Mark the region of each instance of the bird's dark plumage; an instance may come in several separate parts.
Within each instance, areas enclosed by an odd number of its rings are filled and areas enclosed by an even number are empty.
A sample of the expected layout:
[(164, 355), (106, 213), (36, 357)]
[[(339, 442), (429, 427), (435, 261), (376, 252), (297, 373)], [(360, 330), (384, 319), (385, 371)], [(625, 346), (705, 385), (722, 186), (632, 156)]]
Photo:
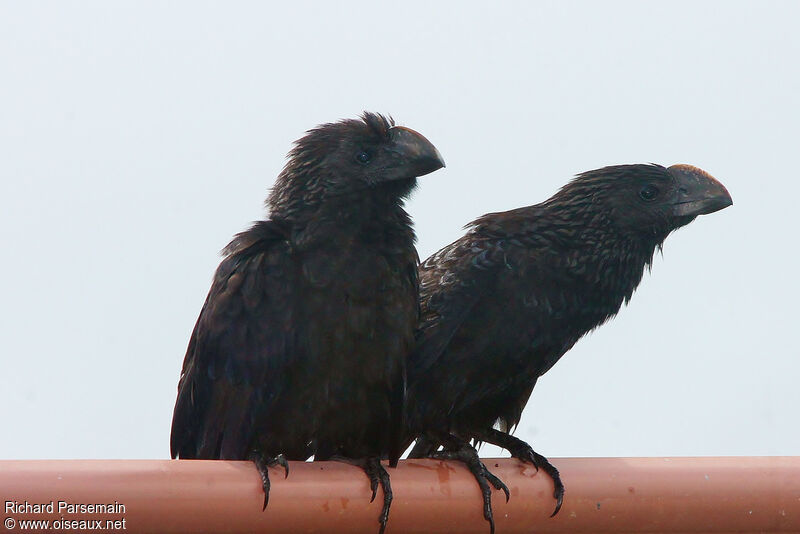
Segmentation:
[[(172, 424), (171, 447), (172, 457), (216, 459), (256, 459), (257, 465), (270, 465), (278, 455), (293, 460), (343, 458), (359, 459), (389, 456), (394, 464), (399, 456), (405, 385), (405, 363), (419, 315), (417, 257), (410, 218), (401, 205), (416, 184), (416, 178), (444, 166), (439, 153), (424, 137), (377, 114), (365, 113), (361, 120), (347, 120), (315, 128), (297, 142), (268, 199), (270, 218), (237, 235), (227, 248), (193, 332), (184, 362)], [(267, 494), (269, 479), (261, 468)]]
[(632, 295), (667, 235), (700, 215), (722, 209), (732, 203), (726, 189), (705, 172), (692, 166), (622, 165), (582, 173), (545, 203), (481, 217), (469, 225), (468, 234), (427, 259), (420, 267), (422, 317), (416, 349), (409, 362), (409, 424), (415, 437), (422, 436), (411, 455), (417, 457), (431, 454), (448, 436), (497, 444), (521, 458), (546, 469), (554, 478), (557, 493), (561, 493), (556, 469), (527, 445), (508, 433), (519, 421), (538, 378), (550, 369), (583, 335), (612, 318)]

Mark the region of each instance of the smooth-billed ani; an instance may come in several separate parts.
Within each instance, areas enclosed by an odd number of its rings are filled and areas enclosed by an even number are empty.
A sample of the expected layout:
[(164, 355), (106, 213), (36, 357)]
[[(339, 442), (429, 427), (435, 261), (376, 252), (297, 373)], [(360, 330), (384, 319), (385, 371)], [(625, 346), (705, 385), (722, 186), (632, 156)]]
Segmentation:
[(416, 348), (409, 361), (408, 425), (417, 442), (409, 457), (457, 458), (466, 462), (480, 484), (484, 497), (484, 514), (494, 532), (489, 482), (499, 489), (507, 488), (483, 467), (469, 441), (492, 443), (508, 450), (513, 456), (544, 470), (554, 478), (555, 514), (562, 504), (563, 488), (556, 468), (523, 441), (511, 435), (539, 377), (549, 370), (583, 335), (612, 318), (630, 298), (668, 234), (692, 221), (698, 215), (711, 213), (733, 204), (727, 190), (706, 172), (686, 164), (667, 168), (654, 164), (612, 166), (580, 174), (547, 201), (537, 205), (482, 216), (470, 224), (468, 234), (428, 258), (420, 267), (422, 317)]
[(269, 491), (268, 466), (280, 464), (288, 471), (286, 460), (343, 459), (362, 467), (369, 477), (374, 500), (378, 482), (385, 492), (380, 528), (384, 530), (392, 497), (388, 475), (378, 459), (386, 456), (394, 466), (399, 458), (405, 387), (405, 364), (419, 317), (417, 263), (412, 223), (402, 204), (416, 184), (416, 178), (445, 166), (436, 148), (420, 134), (376, 113), (364, 113), (360, 119), (321, 125), (297, 141), (267, 200), (271, 215), (235, 237), (227, 247), (190, 340), (179, 383), (171, 434), (172, 457), (210, 459), (253, 459), (261, 473), (267, 506)]

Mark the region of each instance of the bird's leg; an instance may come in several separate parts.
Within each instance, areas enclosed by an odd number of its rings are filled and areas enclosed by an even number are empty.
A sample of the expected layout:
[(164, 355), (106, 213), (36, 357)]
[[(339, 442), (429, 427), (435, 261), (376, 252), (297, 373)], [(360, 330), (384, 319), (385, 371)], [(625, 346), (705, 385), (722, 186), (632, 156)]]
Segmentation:
[(422, 458), (430, 457), (430, 455), (440, 447), (440, 443), (429, 436), (423, 435), (418, 437), (414, 446), (408, 456), (409, 459)]
[(379, 534), (383, 534), (387, 524), (391, 505), (393, 498), (389, 475), (381, 463), (380, 458), (375, 457), (356, 459), (338, 456), (332, 456), (331, 460), (339, 461), (359, 467), (364, 470), (369, 480), (372, 493), (370, 502), (374, 501), (376, 497), (378, 484), (380, 484), (384, 495), (382, 511), (379, 517), (379, 523), (380, 525)]
[(480, 459), (475, 448), (466, 441), (449, 434), (446, 438), (440, 440), (444, 445), (444, 450), (431, 452), (430, 457), (445, 460), (456, 460), (465, 464), (479, 485), (483, 497), (484, 511), (484, 517), (490, 524), (490, 533), (494, 534), (495, 526), (492, 509), (490, 484), (497, 490), (502, 490), (505, 494), (507, 503), (510, 496), (508, 488), (502, 481), (489, 471)]
[(564, 486), (561, 480), (558, 470), (543, 456), (535, 452), (526, 442), (507, 433), (495, 429), (491, 429), (478, 436), (483, 441), (496, 445), (509, 451), (512, 456), (524, 462), (532, 464), (537, 470), (541, 469), (550, 476), (554, 484), (554, 491), (553, 495), (557, 502), (551, 517), (555, 516), (561, 508), (563, 502), (564, 490)]
[(507, 503), (510, 497), (510, 493), (507, 487), (501, 480), (488, 470), (479, 457), (476, 449), (469, 442), (456, 437), (450, 434), (445, 441), (445, 450), (456, 450), (467, 459), (462, 461), (480, 470), (483, 477), (497, 490), (502, 490), (506, 497)]
[(280, 466), (284, 468), (285, 474), (285, 479), (289, 475), (289, 464), (283, 455), (279, 455), (275, 457), (270, 457), (264, 456), (260, 451), (252, 451), (248, 456), (249, 460), (253, 461), (260, 475), (262, 483), (262, 487), (264, 492), (264, 499), (262, 511), (266, 509), (269, 501), (269, 494), (271, 485), (268, 472), (268, 467)]

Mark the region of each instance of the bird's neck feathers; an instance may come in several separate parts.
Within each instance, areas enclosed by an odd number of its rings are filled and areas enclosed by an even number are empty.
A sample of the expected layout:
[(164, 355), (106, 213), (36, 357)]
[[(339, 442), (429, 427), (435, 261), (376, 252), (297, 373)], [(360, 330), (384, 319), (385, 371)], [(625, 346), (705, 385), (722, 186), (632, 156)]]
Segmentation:
[(583, 252), (575, 250), (565, 260), (563, 267), (580, 275), (593, 292), (618, 299), (620, 303), (627, 303), (642, 280), (645, 270), (650, 270), (656, 249), (661, 250), (661, 242), (638, 239), (615, 239), (598, 232), (585, 235), (588, 241)]
[(645, 271), (651, 268), (656, 250), (660, 250), (667, 233), (631, 231), (614, 223), (609, 213), (603, 210), (592, 209), (591, 203), (579, 203), (568, 208), (554, 201), (544, 209), (550, 214), (545, 219), (553, 221), (549, 234), (556, 236), (551, 249), (557, 252), (552, 259), (559, 267), (585, 283), (587, 291), (597, 292), (620, 302), (628, 302), (642, 279)]
[(416, 185), (416, 178), (392, 181), (358, 187), (347, 184), (345, 178), (334, 176), (320, 166), (303, 163), (301, 159), (289, 162), (279, 177), (267, 201), (271, 219), (284, 221), (306, 245), (312, 244), (305, 239), (326, 234), (316, 231), (322, 226), (328, 226), (371, 243), (387, 241), (390, 247), (413, 248), (415, 238), (411, 220), (404, 208), (404, 200)]
[(502, 213), (484, 216), (473, 223), (473, 231), (491, 240), (517, 244), (517, 250), (524, 256), (543, 262), (560, 275), (565, 275), (576, 283), (571, 285), (578, 293), (603, 295), (619, 305), (629, 300), (642, 279), (645, 270), (650, 268), (656, 250), (660, 250), (667, 233), (629, 232), (614, 223), (607, 212), (598, 209), (590, 200), (565, 202), (558, 195), (543, 203)]

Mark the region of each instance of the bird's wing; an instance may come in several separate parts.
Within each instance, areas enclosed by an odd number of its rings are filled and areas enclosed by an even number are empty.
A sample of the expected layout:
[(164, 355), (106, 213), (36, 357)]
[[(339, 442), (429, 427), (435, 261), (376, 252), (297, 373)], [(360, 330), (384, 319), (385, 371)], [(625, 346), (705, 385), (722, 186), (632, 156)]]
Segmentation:
[(420, 267), (421, 319), (417, 334), (416, 348), (409, 359), (409, 381), (424, 373), (435, 364), (456, 334), (475, 311), (480, 309), (480, 304), (490, 289), (492, 276), (497, 266), (499, 250), (486, 243), (477, 243), (468, 235), (428, 258)]
[(411, 417), (437, 417), (443, 414), (458, 414), (466, 407), (481, 401), (496, 408), (486, 408), (487, 425), (492, 426), (498, 416), (506, 417), (497, 406), (510, 406), (508, 421), (518, 420), (517, 394), (528, 398), (538, 375), (533, 372), (538, 364), (531, 353), (517, 349), (528, 337), (532, 347), (535, 343), (534, 334), (538, 329), (536, 324), (529, 324), (525, 317), (509, 310), (519, 306), (518, 300), (525, 297), (507, 290), (517, 277), (529, 275), (535, 280), (535, 274), (521, 271), (519, 252), (526, 248), (512, 236), (479, 236), (473, 232), (428, 259), (421, 267), (421, 278), (423, 319), (417, 334), (417, 343), (409, 361), (409, 387), (412, 398)]
[(171, 442), (171, 457), (242, 459), (249, 453), (257, 409), (268, 407), (280, 393), (282, 370), (295, 354), (291, 287), (294, 274), (289, 261), (289, 245), (283, 229), (275, 222), (263, 221), (238, 236), (225, 251), (227, 255), (217, 270), (209, 293), (193, 331), (183, 365), (172, 423)]

